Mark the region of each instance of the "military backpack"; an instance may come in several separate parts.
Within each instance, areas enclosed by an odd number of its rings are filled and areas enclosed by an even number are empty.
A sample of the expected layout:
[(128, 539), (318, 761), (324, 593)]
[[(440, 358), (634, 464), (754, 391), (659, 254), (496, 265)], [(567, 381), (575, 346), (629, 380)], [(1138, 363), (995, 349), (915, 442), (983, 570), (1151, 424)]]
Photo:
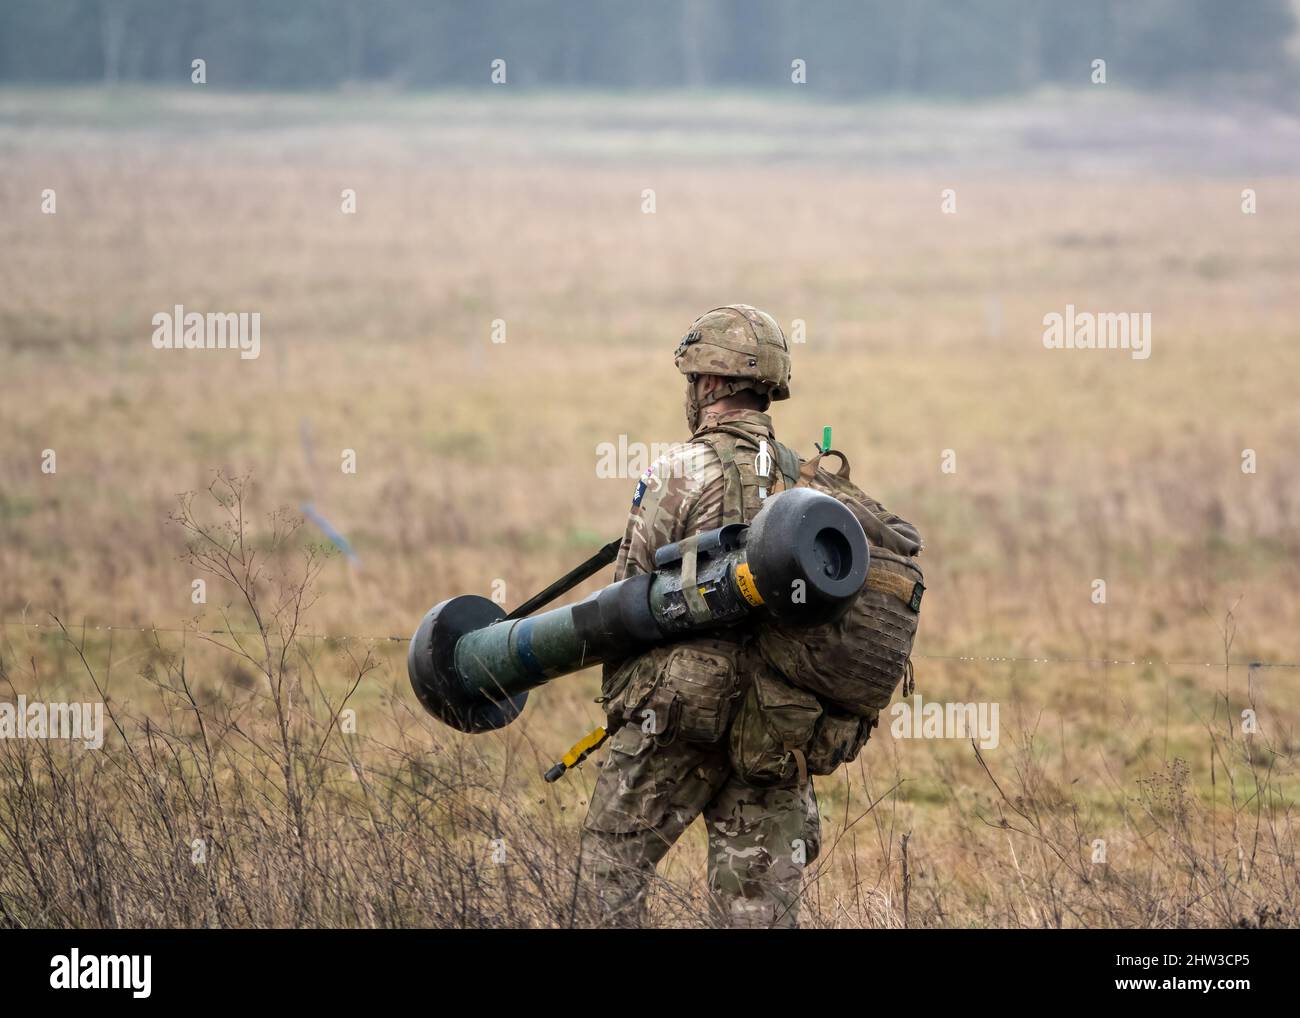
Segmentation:
[[(922, 572), (914, 560), (922, 545), (915, 528), (887, 510), (850, 481), (848, 458), (830, 449), (803, 463), (792, 449), (776, 443), (775, 457), (781, 476), (773, 488), (807, 486), (831, 495), (848, 507), (862, 525), (870, 546), (871, 562), (865, 586), (847, 612), (836, 621), (817, 627), (786, 627), (771, 623), (758, 628), (750, 645), (767, 667), (756, 669), (729, 730), (731, 762), (743, 779), (754, 785), (775, 784), (795, 776), (828, 774), (856, 757), (900, 683), (911, 674), (910, 658), (924, 586)], [(717, 450), (727, 470), (734, 461), (734, 440), (754, 444), (752, 435), (723, 426), (694, 437)], [(734, 476), (734, 487), (748, 495), (752, 479)], [(831, 456), (839, 461), (833, 472), (826, 462)]]

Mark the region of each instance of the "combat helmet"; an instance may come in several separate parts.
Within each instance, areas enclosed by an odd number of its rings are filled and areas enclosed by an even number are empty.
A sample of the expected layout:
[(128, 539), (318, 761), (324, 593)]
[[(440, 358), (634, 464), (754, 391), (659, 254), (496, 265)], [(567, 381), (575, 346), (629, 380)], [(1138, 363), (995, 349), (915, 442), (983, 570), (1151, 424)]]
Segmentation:
[[(769, 401), (789, 399), (791, 370), (788, 346), (780, 326), (772, 316), (749, 305), (735, 304), (713, 309), (697, 319), (675, 351), (675, 365), (689, 380), (686, 402), (688, 421), (693, 432), (697, 426), (703, 407), (743, 389), (753, 389)], [(726, 376), (730, 381), (702, 398), (696, 398), (694, 383), (698, 375)]]

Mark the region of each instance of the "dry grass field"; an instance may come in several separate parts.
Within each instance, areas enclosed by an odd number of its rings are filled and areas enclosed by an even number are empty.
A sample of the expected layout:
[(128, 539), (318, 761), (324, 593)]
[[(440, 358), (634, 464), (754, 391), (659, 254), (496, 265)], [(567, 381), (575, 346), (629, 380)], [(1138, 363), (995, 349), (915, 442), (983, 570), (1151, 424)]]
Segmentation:
[[(600, 717), (594, 668), (536, 692), (522, 721), (498, 734), (463, 737), (422, 714), (408, 687), (403, 640), (430, 604), (455, 594), (504, 592), (512, 607), (621, 531), (635, 479), (598, 477), (598, 444), (683, 439), (682, 388), (670, 352), (696, 314), (738, 300), (807, 326), (794, 350), (793, 398), (773, 411), (779, 435), (807, 455), (828, 424), (863, 487), (921, 528), (928, 588), (915, 658), (917, 690), (926, 700), (999, 703), (1000, 745), (892, 738), (884, 722), (856, 764), (818, 782), (826, 847), (808, 874), (805, 926), (1209, 926), (1300, 924), (1295, 868), (1300, 708), (1300, 127), (1287, 116), (1062, 96), (993, 107), (807, 106), (729, 97), (267, 96), (147, 92), (5, 91), (0, 108), (0, 699), (105, 700), (111, 721), (102, 752), (31, 740), (0, 742), (0, 925), (564, 925), (589, 921), (574, 893), (573, 850), (600, 756), (552, 787), (539, 774)], [(261, 355), (153, 349), (150, 317), (174, 307), (261, 313)], [(1042, 316), (1065, 308), (1152, 313), (1152, 355), (1044, 349)], [(702, 924), (704, 834), (698, 824), (670, 855), (652, 907), (661, 924)], [(233, 493), (219, 477), (244, 478), (245, 552), (202, 572), (185, 546), (224, 524)], [(347, 536), (357, 560), (319, 551), (321, 532), (290, 518), (307, 502)], [(1255, 189), (1258, 213), (1242, 214), (1242, 188)], [(207, 604), (192, 603), (193, 579), (207, 578)]]

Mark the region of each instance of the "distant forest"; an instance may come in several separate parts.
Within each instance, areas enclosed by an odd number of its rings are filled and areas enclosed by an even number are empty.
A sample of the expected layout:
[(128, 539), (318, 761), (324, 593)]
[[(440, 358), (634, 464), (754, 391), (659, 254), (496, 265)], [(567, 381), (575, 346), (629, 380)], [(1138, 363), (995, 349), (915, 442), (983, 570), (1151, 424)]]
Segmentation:
[(1045, 84), (1089, 84), (1092, 60), (1105, 59), (1108, 82), (1131, 88), (1155, 89), (1229, 81), (1294, 87), (1295, 4), (1286, 0), (712, 0), (149, 0), (0, 0), (0, 83), (154, 82), (188, 84), (194, 58), (206, 61), (207, 84), (218, 88), (307, 89), (373, 81), (404, 89), (488, 86), (491, 61), (505, 60), (508, 84), (543, 88), (788, 88), (794, 59), (805, 61), (807, 89), (846, 96), (894, 93), (966, 96), (1016, 92)]

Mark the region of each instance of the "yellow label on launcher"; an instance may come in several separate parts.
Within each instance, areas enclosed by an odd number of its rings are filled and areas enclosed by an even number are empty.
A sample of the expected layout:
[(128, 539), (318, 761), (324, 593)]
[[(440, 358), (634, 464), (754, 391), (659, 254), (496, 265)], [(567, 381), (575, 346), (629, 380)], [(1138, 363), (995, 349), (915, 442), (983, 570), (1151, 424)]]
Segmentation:
[(735, 568), (735, 576), (738, 589), (747, 602), (755, 607), (765, 603), (758, 591), (747, 562), (741, 562)]

